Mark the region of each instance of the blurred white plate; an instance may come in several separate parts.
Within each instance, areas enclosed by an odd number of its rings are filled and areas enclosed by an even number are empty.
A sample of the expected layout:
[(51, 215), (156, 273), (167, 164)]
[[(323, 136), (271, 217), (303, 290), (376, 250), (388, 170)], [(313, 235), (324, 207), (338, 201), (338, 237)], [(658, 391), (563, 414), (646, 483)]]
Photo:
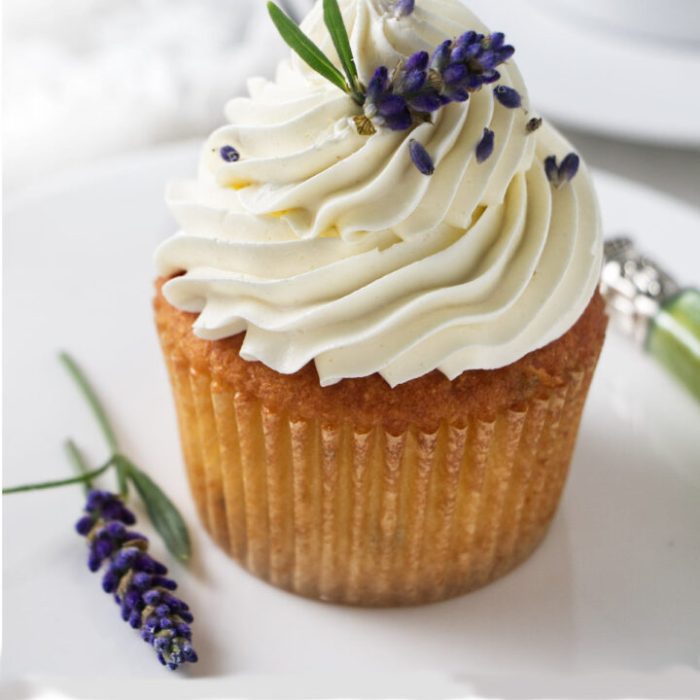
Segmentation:
[[(410, 672), (429, 674), (433, 698), (438, 696), (436, 679), (460, 679), (485, 690), (514, 678), (522, 692), (525, 675), (559, 674), (568, 683), (578, 674), (609, 672), (651, 673), (684, 668), (695, 683), (700, 645), (700, 610), (697, 585), (700, 578), (700, 406), (657, 366), (622, 339), (611, 334), (590, 397), (563, 506), (543, 547), (517, 571), (483, 590), (446, 603), (406, 610), (360, 610), (314, 603), (274, 589), (246, 574), (212, 544), (196, 520), (184, 477), (171, 398), (151, 320), (152, 249), (174, 228), (162, 199), (166, 179), (194, 172), (197, 146), (185, 144), (116, 159), (50, 183), (7, 204), (5, 223), (4, 483), (11, 484), (58, 478), (71, 472), (60, 450), (64, 437), (74, 436), (96, 464), (106, 455), (93, 421), (54, 357), (59, 348), (69, 349), (93, 378), (123, 438), (123, 449), (165, 486), (191, 523), (195, 553), (192, 569), (171, 567), (195, 613), (195, 641), (202, 660), (185, 673), (200, 678), (227, 678), (228, 697), (251, 674), (310, 674), (347, 680), (370, 674), (391, 674), (394, 696), (413, 696), (417, 681)], [(79, 488), (4, 497), (4, 563), (3, 678), (54, 678), (56, 683), (95, 679), (104, 697), (122, 680), (171, 679), (132, 629), (120, 621), (118, 608), (100, 589), (99, 578), (86, 570), (84, 542), (71, 530), (83, 502)], [(630, 231), (682, 279), (693, 280), (700, 257), (700, 215), (668, 198), (600, 173), (598, 181), (608, 231)], [(187, 683), (176, 697), (205, 696), (200, 685)], [(159, 540), (153, 538), (155, 553), (164, 556)]]
[(581, 20), (592, 22), (596, 25), (614, 32), (636, 36), (641, 40), (652, 40), (669, 42), (682, 48), (685, 42), (697, 45), (700, 41), (700, 4), (695, 0), (539, 0), (548, 5), (552, 10), (563, 13), (574, 21)]
[(563, 8), (557, 8), (554, 0), (465, 0), (466, 5), (474, 10), (492, 30), (504, 31), (517, 50), (515, 58), (524, 76), (534, 106), (552, 119), (577, 128), (624, 139), (700, 149), (700, 100), (697, 87), (700, 83), (700, 50), (681, 43), (677, 46), (639, 38), (597, 27), (595, 23), (567, 16)]

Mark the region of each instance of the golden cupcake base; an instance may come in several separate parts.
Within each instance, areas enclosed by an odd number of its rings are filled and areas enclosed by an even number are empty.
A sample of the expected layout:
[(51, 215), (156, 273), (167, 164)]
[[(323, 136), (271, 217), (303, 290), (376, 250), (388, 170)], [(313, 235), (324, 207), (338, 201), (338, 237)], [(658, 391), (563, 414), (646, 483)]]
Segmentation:
[(276, 586), (318, 600), (366, 606), (412, 605), (445, 599), (482, 587), (525, 561), (542, 540), (555, 513), (566, 478), (584, 403), (603, 339), (606, 321), (600, 300), (596, 296), (583, 320), (572, 331), (575, 343), (593, 342), (587, 353), (561, 352), (561, 372), (554, 374), (550, 357), (543, 365), (529, 360), (528, 382), (520, 381), (521, 392), (510, 401), (495, 401), (495, 410), (486, 410), (482, 398), (461, 415), (450, 412), (432, 426), (394, 420), (388, 425), (352, 401), (347, 413), (313, 415), (314, 401), (300, 391), (296, 408), (293, 398), (277, 399), (270, 381), (295, 382), (294, 376), (232, 381), (230, 367), (224, 371), (220, 354), (210, 352), (190, 332), (191, 315), (174, 310), (159, 296), (156, 302), (157, 321), (175, 397), (181, 437), (190, 484), (200, 518), (215, 541), (248, 571)]

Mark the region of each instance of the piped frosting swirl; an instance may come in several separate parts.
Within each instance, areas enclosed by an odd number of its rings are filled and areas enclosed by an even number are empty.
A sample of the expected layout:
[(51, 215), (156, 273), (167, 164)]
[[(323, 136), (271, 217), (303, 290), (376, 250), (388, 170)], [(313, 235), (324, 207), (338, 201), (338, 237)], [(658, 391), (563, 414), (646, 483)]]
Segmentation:
[[(160, 275), (180, 274), (164, 286), (165, 297), (176, 307), (199, 314), (193, 328), (198, 337), (215, 340), (245, 331), (241, 356), (262, 362), (281, 373), (292, 373), (314, 360), (322, 385), (379, 372), (392, 387), (437, 369), (451, 379), (466, 370), (503, 367), (563, 335), (581, 315), (596, 288), (603, 254), (597, 204), (586, 166), (570, 184), (555, 190), (547, 180), (542, 163), (549, 155), (564, 156), (571, 146), (548, 124), (529, 135), (526, 110), (506, 110), (486, 87), (463, 103), (453, 103), (437, 112), (433, 121), (401, 133), (383, 129), (371, 136), (359, 136), (351, 119), (361, 108), (295, 57), (280, 64), (275, 81), (251, 79), (248, 97), (232, 99), (225, 110), (229, 123), (215, 132), (204, 147), (198, 179), (172, 184), (167, 200), (182, 230), (159, 246), (156, 257)], [(487, 33), (481, 22), (457, 0), (419, 0), (412, 15), (396, 19), (384, 0), (345, 0), (341, 5), (362, 82), (367, 82), (378, 65), (394, 65), (417, 51), (434, 49), (441, 41), (470, 29)], [(318, 2), (301, 27), (330, 56), (335, 56)], [(412, 138), (423, 144), (435, 162), (435, 173), (427, 178), (412, 165), (408, 146)], [(514, 87), (529, 103), (522, 79), (512, 60), (501, 67), (502, 84)], [(495, 132), (495, 150), (486, 163), (477, 162), (475, 148), (487, 127)], [(241, 154), (237, 162), (225, 162), (218, 151), (230, 144)]]

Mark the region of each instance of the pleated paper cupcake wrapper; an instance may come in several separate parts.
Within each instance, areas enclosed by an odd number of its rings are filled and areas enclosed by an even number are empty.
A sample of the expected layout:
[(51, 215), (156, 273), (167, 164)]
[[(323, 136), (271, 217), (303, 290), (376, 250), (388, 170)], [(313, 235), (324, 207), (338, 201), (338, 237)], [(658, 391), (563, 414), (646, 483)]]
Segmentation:
[(442, 424), (434, 433), (411, 428), (397, 435), (377, 426), (370, 429), (297, 418), (272, 410), (255, 397), (219, 385), (206, 374), (196, 371), (181, 356), (168, 361), (175, 395), (182, 443), (192, 492), (203, 524), (217, 543), (251, 573), (279, 587), (311, 598), (358, 605), (408, 605), (440, 600), (473, 590), (499, 577), (527, 558), (542, 540), (556, 510), (567, 472), (593, 367), (573, 374), (566, 386), (486, 420), (473, 416), (463, 425)]

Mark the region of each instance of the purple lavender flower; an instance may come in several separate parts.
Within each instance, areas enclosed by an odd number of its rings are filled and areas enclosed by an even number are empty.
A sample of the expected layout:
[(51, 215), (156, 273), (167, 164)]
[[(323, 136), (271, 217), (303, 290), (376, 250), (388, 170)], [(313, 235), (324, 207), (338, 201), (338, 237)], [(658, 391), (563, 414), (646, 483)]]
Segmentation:
[(423, 175), (430, 176), (434, 173), (435, 167), (431, 157), (423, 145), (415, 139), (411, 139), (409, 142), (409, 149), (412, 161), (416, 167)]
[(554, 187), (558, 188), (572, 180), (578, 172), (580, 165), (580, 159), (578, 155), (572, 152), (565, 157), (559, 165), (556, 156), (550, 156), (545, 159), (544, 165), (547, 178)]
[(230, 163), (237, 162), (240, 158), (240, 154), (236, 148), (230, 145), (224, 145), (219, 152), (221, 158), (225, 161)]
[(491, 156), (494, 150), (495, 142), (495, 135), (494, 131), (487, 128), (485, 128), (482, 138), (476, 148), (476, 157), (478, 163), (483, 163)]
[(522, 99), (520, 94), (513, 88), (504, 85), (500, 85), (494, 88), (494, 94), (499, 103), (509, 109), (514, 109), (522, 107)]
[(367, 87), (365, 104), (364, 108), (365, 116), (376, 126), (385, 126), (390, 129), (398, 131), (408, 129), (412, 123), (412, 117), (407, 103), (404, 97), (393, 93), (387, 67), (379, 67), (373, 75)]
[(178, 587), (173, 580), (166, 578), (167, 568), (148, 554), (148, 542), (147, 537), (126, 528), (135, 523), (135, 517), (124, 505), (120, 498), (110, 492), (91, 490), (88, 495), (84, 516), (76, 523), (76, 530), (89, 540), (88, 568), (95, 573), (108, 561), (101, 583), (105, 592), (114, 594), (115, 601), (120, 605), (122, 618), (134, 628), (139, 629), (144, 640), (153, 646), (161, 663), (173, 670), (185, 662), (197, 662), (197, 656), (192, 646), (190, 624), (193, 618), (187, 605), (171, 593)]
[[(419, 123), (430, 120), (433, 113), (451, 102), (463, 102), (469, 99), (470, 94), (500, 79), (500, 73), (495, 69), (513, 55), (514, 47), (505, 44), (505, 37), (501, 32), (486, 36), (470, 30), (454, 41), (448, 40), (441, 43), (431, 56), (424, 51), (414, 54), (398, 67), (391, 76), (388, 68), (382, 65), (376, 70), (367, 88), (363, 116), (356, 120), (361, 133), (373, 133), (376, 127), (386, 127), (393, 130), (406, 130)], [(497, 88), (496, 97), (507, 106), (520, 106), (521, 102), (519, 94), (511, 88)], [(367, 121), (371, 122), (372, 128), (367, 127)]]

